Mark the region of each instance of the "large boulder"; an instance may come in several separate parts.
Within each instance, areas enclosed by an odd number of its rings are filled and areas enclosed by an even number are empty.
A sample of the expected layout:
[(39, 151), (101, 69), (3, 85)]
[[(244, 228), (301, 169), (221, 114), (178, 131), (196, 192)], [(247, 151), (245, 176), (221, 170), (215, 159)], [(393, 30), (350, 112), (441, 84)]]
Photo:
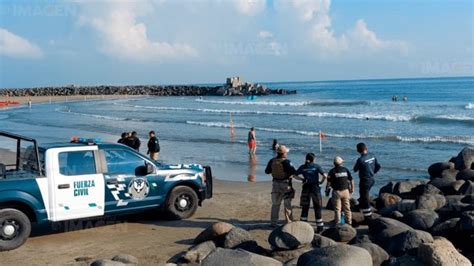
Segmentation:
[(338, 225), (334, 227), (327, 229), (323, 231), (322, 235), (332, 239), (338, 242), (347, 242), (354, 238), (357, 234), (357, 231), (351, 226), (347, 224), (343, 224), (345, 225)]
[(465, 169), (460, 171), (459, 171), (456, 176), (456, 179), (459, 180), (467, 180), (474, 181), (474, 170), (472, 169)]
[(408, 225), (415, 229), (423, 230), (428, 231), (435, 225), (438, 223), (439, 217), (437, 213), (435, 211), (422, 209), (418, 209), (407, 213), (404, 216), (403, 221)]
[(139, 260), (135, 257), (131, 255), (127, 254), (118, 254), (112, 258), (112, 261), (120, 262), (129, 265), (137, 265), (139, 264)]
[(298, 260), (298, 266), (322, 265), (329, 266), (335, 266), (358, 265), (372, 265), (372, 258), (369, 252), (363, 248), (349, 245), (345, 244), (338, 244), (340, 245), (321, 248), (315, 249), (301, 255)]
[(454, 194), (453, 189), (453, 185), (455, 181), (456, 183), (456, 179), (446, 178), (434, 178), (428, 183), (434, 186), (440, 190), (445, 194), (452, 195), (450, 194)]
[(99, 259), (94, 261), (89, 265), (94, 266), (126, 266), (127, 264), (118, 261), (114, 261), (110, 259)]
[(258, 266), (262, 265), (281, 266), (282, 264), (281, 262), (272, 258), (248, 252), (244, 250), (238, 249), (226, 249), (218, 248), (210, 254), (202, 261), (201, 266), (239, 266), (243, 265)]
[(372, 243), (372, 240), (370, 236), (366, 234), (362, 234), (364, 235), (358, 235), (349, 241), (347, 244), (353, 245), (354, 244), (368, 243)]
[(414, 230), (410, 226), (406, 224), (391, 218), (382, 217), (372, 221), (369, 225), (369, 231), (370, 235), (375, 243), (378, 244), (386, 249), (392, 237), (401, 233), (410, 230)]
[(454, 169), (448, 169), (444, 170), (441, 174), (441, 178), (448, 179), (455, 179), (459, 171), (453, 168)]
[(183, 255), (183, 259), (188, 262), (191, 263), (200, 263), (211, 253), (215, 251), (217, 247), (213, 241), (206, 241), (192, 247)]
[(425, 266), (422, 262), (418, 260), (416, 256), (412, 256), (407, 254), (400, 257), (390, 257), (390, 259), (384, 262), (386, 263), (382, 264), (385, 266)]
[(394, 192), (395, 183), (391, 181), (390, 182), (380, 188), (379, 193), (379, 197), (382, 193), (386, 193), (393, 194)]
[(461, 200), (462, 203), (470, 204), (474, 204), (474, 194), (470, 194), (463, 196), (463, 198)]
[(455, 169), (460, 170), (460, 171), (466, 169), (474, 169), (474, 164), (473, 166), (474, 158), (474, 147), (465, 147), (458, 155), (458, 156), (453, 158), (452, 161), (453, 161), (455, 165)]
[(373, 243), (360, 243), (353, 246), (355, 246), (363, 248), (369, 252), (372, 258), (372, 265), (377, 266), (381, 265), (383, 262), (389, 259), (389, 255), (388, 254), (384, 249), (377, 245)]
[(443, 266), (447, 265), (460, 266), (472, 266), (471, 262), (465, 257), (458, 252), (451, 242), (444, 238), (440, 237), (434, 239), (433, 243), (424, 243), (419, 246), (417, 254), (417, 258), (426, 265), (433, 266)]
[(313, 239), (311, 243), (314, 248), (321, 248), (330, 246), (334, 246), (338, 244), (337, 242), (330, 238), (323, 236), (319, 234), (315, 234)]
[(198, 244), (206, 241), (213, 240), (223, 240), (225, 236), (228, 232), (234, 228), (235, 227), (231, 224), (223, 222), (217, 222), (210, 226), (199, 234), (194, 240), (194, 244)]
[(458, 230), (463, 232), (465, 234), (474, 234), (474, 211), (466, 211), (461, 214), (460, 219), (458, 223)]
[(394, 205), (395, 205), (403, 199), (397, 195), (392, 194), (388, 193), (381, 193), (379, 197), (380, 206), (378, 206), (376, 207), (383, 208), (388, 207)]
[(433, 227), (431, 231), (433, 236), (442, 236), (448, 238), (456, 234), (457, 230), (457, 226), (460, 219), (461, 218), (452, 218), (440, 223)]
[(440, 190), (436, 187), (430, 184), (421, 184), (412, 189), (411, 193), (417, 196), (425, 194), (438, 194), (442, 195), (443, 194), (441, 190)]
[(250, 233), (250, 232), (238, 227), (234, 227), (225, 235), (223, 248), (234, 248), (241, 244), (251, 242), (256, 242)]
[(441, 177), (443, 171), (445, 170), (454, 168), (454, 164), (453, 163), (445, 162), (437, 162), (439, 163), (435, 163), (429, 166), (428, 171), (430, 178), (434, 178)]
[(387, 247), (387, 251), (392, 255), (396, 256), (400, 256), (406, 253), (408, 253), (412, 255), (416, 254), (416, 250), (420, 244), (425, 243), (433, 243), (433, 237), (427, 232), (419, 230), (408, 230), (397, 235), (393, 237)]
[(397, 182), (394, 188), (394, 194), (395, 194), (403, 198), (414, 198), (414, 195), (411, 193), (412, 189), (421, 184), (423, 184), (425, 183), (419, 180), (410, 180), (408, 181), (401, 181)]
[(469, 180), (466, 180), (463, 185), (459, 188), (459, 194), (463, 195), (474, 194), (474, 182)]
[(301, 255), (313, 249), (311, 246), (303, 246), (303, 247), (293, 250), (276, 250), (271, 253), (272, 258), (273, 258), (283, 263), (287, 263), (287, 262), (299, 257)]
[(446, 204), (446, 200), (444, 196), (443, 195), (435, 194), (424, 194), (420, 196), (419, 196), (416, 201), (416, 205), (417, 209), (422, 209), (433, 210), (433, 211), (437, 210), (441, 208)]
[(296, 222), (291, 222), (277, 228), (270, 233), (268, 240), (271, 246), (275, 249), (295, 249), (301, 246), (311, 243), (314, 237), (314, 229), (310, 224), (305, 222), (298, 221)]

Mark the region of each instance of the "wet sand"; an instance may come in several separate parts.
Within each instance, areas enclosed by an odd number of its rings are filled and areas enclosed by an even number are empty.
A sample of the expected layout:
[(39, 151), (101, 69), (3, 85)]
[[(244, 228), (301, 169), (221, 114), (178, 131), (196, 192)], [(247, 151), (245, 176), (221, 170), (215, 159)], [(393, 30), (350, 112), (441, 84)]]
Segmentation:
[[(185, 250), (190, 247), (194, 238), (205, 228), (214, 222), (221, 221), (229, 222), (249, 230), (262, 247), (269, 248), (267, 240), (270, 231), (269, 223), (271, 200), (270, 201), (271, 182), (257, 182), (253, 183), (224, 181), (215, 180), (214, 196), (211, 200), (205, 201), (203, 205), (191, 219), (180, 221), (171, 221), (164, 219), (161, 215), (153, 213), (112, 218), (105, 220), (85, 221), (81, 223), (76, 221), (51, 228), (35, 228), (32, 235), (22, 247), (12, 251), (0, 253), (0, 264), (7, 265), (62, 265), (66, 264), (79, 265), (87, 265), (91, 262), (91, 258), (109, 258), (122, 253), (133, 255), (139, 259), (141, 265), (163, 265), (173, 256)], [(324, 221), (330, 221), (333, 217), (333, 212), (325, 210), (323, 214)], [(295, 218), (299, 218), (301, 209), (295, 208)], [(309, 217), (314, 226), (314, 214), (311, 210)], [(299, 204), (299, 194), (293, 202), (294, 207)], [(302, 188), (298, 182), (295, 187), (298, 193)], [(282, 213), (279, 219), (283, 219)]]

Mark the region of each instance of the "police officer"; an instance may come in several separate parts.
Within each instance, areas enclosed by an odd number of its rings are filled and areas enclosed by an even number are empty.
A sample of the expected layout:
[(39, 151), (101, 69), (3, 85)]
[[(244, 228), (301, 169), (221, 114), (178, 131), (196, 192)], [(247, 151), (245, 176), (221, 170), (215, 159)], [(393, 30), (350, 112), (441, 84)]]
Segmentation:
[(150, 131), (149, 134), (149, 140), (147, 145), (148, 149), (147, 154), (151, 156), (149, 157), (153, 160), (158, 160), (160, 150), (160, 146), (158, 138), (156, 136), (155, 131)]
[(284, 145), (280, 145), (277, 149), (277, 156), (269, 161), (265, 170), (265, 174), (271, 174), (273, 178), (272, 187), (272, 193), (271, 224), (273, 227), (277, 226), (281, 202), (284, 201), (284, 207), (286, 222), (290, 222), (293, 220), (291, 204), (291, 201), (294, 196), (294, 190), (291, 184), (291, 177), (296, 171), (296, 170), (287, 158), (287, 153), (290, 151)]
[[(303, 186), (300, 200), (300, 204), (302, 208), (301, 216), (300, 221), (308, 221), (308, 214), (310, 206), (310, 200), (312, 200), (316, 219), (317, 231), (320, 232), (323, 230), (324, 224), (322, 218), (322, 198), (320, 189), (319, 185), (323, 183), (327, 176), (324, 172), (320, 165), (313, 163), (316, 157), (314, 153), (307, 153), (305, 160), (305, 164), (300, 166), (296, 172), (294, 176), (302, 175)], [(319, 178), (320, 174), (323, 178), (320, 182)]]
[(358, 143), (356, 147), (358, 152), (360, 156), (357, 160), (355, 165), (353, 169), (355, 172), (359, 172), (360, 183), (359, 184), (360, 199), (359, 200), (359, 206), (366, 220), (370, 220), (372, 216), (372, 213), (370, 205), (370, 190), (375, 183), (374, 176), (381, 168), (375, 156), (368, 152), (366, 144), (362, 143)]
[(352, 223), (352, 215), (350, 207), (350, 199), (353, 192), (354, 184), (352, 176), (350, 172), (347, 168), (343, 167), (343, 159), (337, 155), (334, 159), (334, 168), (331, 169), (328, 174), (328, 180), (327, 184), (333, 189), (332, 198), (334, 208), (335, 212), (335, 223), (337, 224), (341, 223), (341, 206), (345, 216), (345, 223), (351, 225)]

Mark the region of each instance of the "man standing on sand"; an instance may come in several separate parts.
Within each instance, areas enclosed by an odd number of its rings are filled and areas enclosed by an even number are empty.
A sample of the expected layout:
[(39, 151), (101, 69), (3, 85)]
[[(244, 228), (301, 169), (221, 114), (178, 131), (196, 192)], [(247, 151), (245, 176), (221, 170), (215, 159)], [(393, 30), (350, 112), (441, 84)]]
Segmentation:
[(121, 134), (121, 138), (116, 142), (120, 144), (125, 144), (126, 139), (128, 138), (128, 134), (127, 132), (124, 132)]
[(328, 185), (333, 189), (332, 196), (331, 201), (332, 199), (335, 212), (335, 216), (334, 220), (336, 225), (341, 223), (341, 206), (345, 216), (344, 218), (346, 223), (350, 225), (352, 224), (352, 215), (350, 207), (350, 202), (351, 194), (353, 193), (354, 183), (353, 179), (349, 170), (342, 166), (344, 160), (338, 156), (334, 158), (334, 168), (329, 171), (328, 178)]
[[(314, 163), (316, 156), (314, 153), (308, 153), (306, 156), (305, 163), (299, 167), (294, 176), (296, 180), (297, 179), (303, 181), (303, 185), (300, 202), (302, 208), (301, 215), (301, 221), (308, 221), (308, 214), (310, 206), (310, 201), (312, 201), (316, 219), (317, 231), (320, 232), (323, 230), (324, 224), (322, 218), (322, 198), (320, 188), (320, 184), (324, 183), (324, 182), (327, 177), (320, 165)], [(319, 179), (320, 175), (323, 177), (322, 180)], [(303, 178), (297, 177), (302, 174)]]
[(296, 171), (296, 170), (287, 158), (287, 153), (290, 151), (284, 145), (280, 145), (277, 150), (277, 156), (269, 161), (265, 170), (265, 174), (271, 174), (273, 178), (271, 196), (272, 196), (271, 219), (271, 226), (276, 228), (280, 210), (281, 202), (284, 201), (284, 210), (286, 221), (287, 223), (293, 221), (291, 201), (294, 196), (294, 190), (291, 184), (291, 177)]
[(366, 221), (370, 220), (372, 217), (372, 213), (370, 205), (370, 188), (375, 184), (374, 176), (381, 168), (375, 156), (369, 153), (366, 144), (362, 143), (358, 143), (356, 147), (358, 152), (361, 156), (357, 160), (355, 165), (353, 169), (355, 172), (359, 172), (359, 191), (360, 195), (359, 204), (359, 208), (361, 209), (363, 214)]
[(253, 126), (248, 133), (248, 141), (249, 153), (250, 155), (254, 155), (256, 152), (256, 136), (255, 129)]
[(156, 136), (155, 131), (150, 131), (149, 134), (149, 140), (147, 145), (148, 149), (147, 154), (149, 154), (151, 159), (156, 161), (157, 160), (158, 160), (160, 149), (159, 141), (157, 137)]

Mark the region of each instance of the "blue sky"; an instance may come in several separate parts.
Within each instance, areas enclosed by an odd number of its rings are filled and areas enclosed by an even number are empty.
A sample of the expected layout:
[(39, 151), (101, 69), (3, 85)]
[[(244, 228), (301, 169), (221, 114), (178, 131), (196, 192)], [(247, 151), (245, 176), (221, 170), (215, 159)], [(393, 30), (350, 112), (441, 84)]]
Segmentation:
[(90, 85), (103, 84), (157, 84), (220, 83), (228, 76), (239, 75), (250, 81), (289, 81), (452, 76), (473, 76), (474, 16), (473, 1), (391, 0), (340, 1), (336, 0), (165, 0), (96, 1), (92, 0), (49, 1), (0, 0), (0, 87), (23, 87), (74, 84)]

